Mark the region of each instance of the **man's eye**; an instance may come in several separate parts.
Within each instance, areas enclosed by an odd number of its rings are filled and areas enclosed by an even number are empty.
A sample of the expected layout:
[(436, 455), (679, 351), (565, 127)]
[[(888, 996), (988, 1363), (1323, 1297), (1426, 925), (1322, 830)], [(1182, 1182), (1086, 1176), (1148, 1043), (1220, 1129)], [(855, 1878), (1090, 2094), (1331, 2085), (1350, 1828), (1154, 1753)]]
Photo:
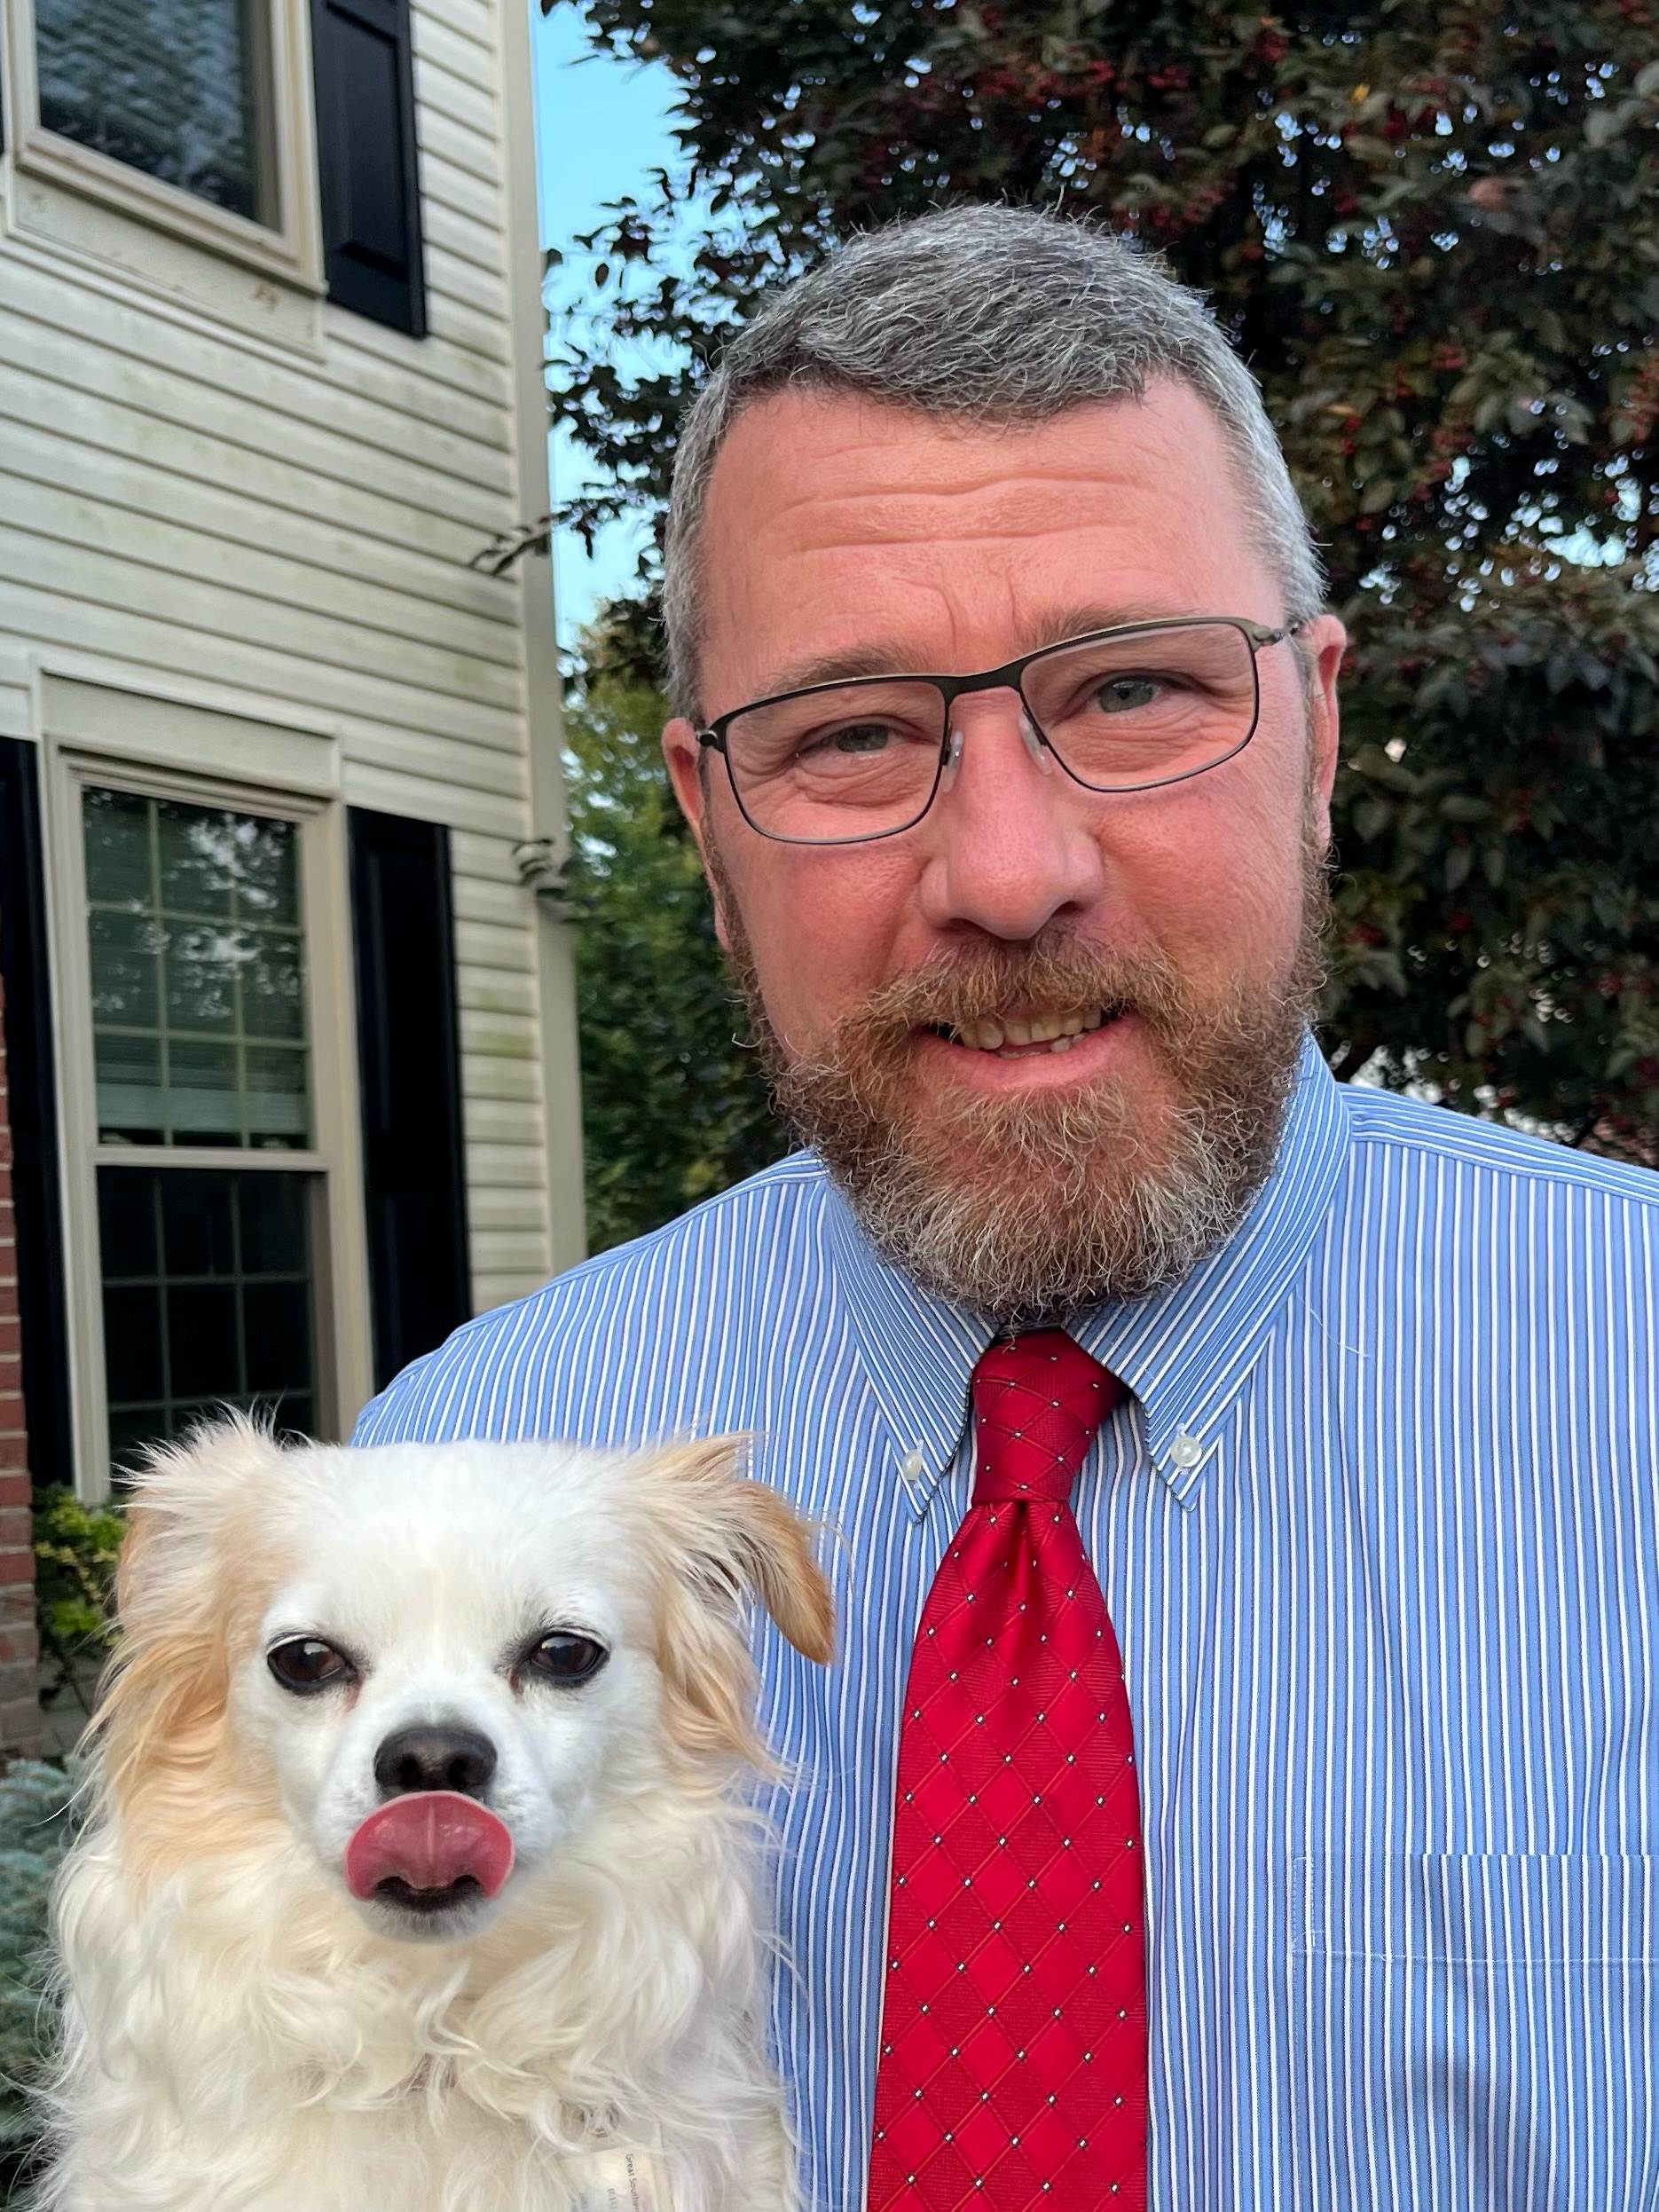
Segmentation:
[(809, 752), (831, 752), (845, 755), (867, 755), (883, 751), (892, 739), (895, 734), (890, 725), (877, 720), (840, 726), (814, 739), (804, 750)]
[(295, 1695), (309, 1696), (356, 1681), (358, 1671), (350, 1660), (333, 1644), (316, 1637), (295, 1637), (275, 1645), (267, 1655), (267, 1665), (274, 1679), (286, 1689)]
[(1105, 713), (1115, 713), (1144, 708), (1155, 703), (1162, 688), (1159, 679), (1150, 675), (1127, 674), (1115, 677), (1100, 685), (1094, 695), (1094, 704)]
[(525, 1655), (523, 1670), (529, 1676), (562, 1686), (578, 1685), (594, 1677), (609, 1657), (605, 1648), (594, 1638), (572, 1631), (551, 1633), (539, 1640)]

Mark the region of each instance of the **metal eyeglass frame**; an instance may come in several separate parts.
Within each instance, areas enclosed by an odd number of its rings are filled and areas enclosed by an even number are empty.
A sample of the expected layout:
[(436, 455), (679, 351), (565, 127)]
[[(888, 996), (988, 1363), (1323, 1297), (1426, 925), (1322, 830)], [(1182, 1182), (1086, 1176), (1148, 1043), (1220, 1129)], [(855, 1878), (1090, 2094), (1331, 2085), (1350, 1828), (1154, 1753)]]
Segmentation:
[[(1026, 720), (1046, 753), (1078, 787), (1105, 796), (1144, 791), (1192, 779), (1232, 759), (1250, 743), (1260, 722), (1261, 683), (1256, 655), (1264, 649), (1296, 634), (1311, 617), (1276, 628), (1239, 617), (1191, 616), (1122, 625), (1085, 633), (1036, 649), (989, 671), (965, 676), (907, 672), (829, 680), (743, 703), (696, 733), (698, 745), (721, 753), (735, 803), (748, 827), (773, 841), (825, 846), (877, 841), (914, 829), (932, 807), (952, 756), (952, 707), (959, 697), (979, 691), (1010, 688), (1019, 697)], [(1071, 769), (1042, 728), (1023, 687), (1024, 672), (1037, 662), (1082, 645), (1176, 629), (1226, 626), (1242, 634), (1250, 648), (1254, 700), (1249, 725), (1236, 744), (1201, 767), (1132, 784), (1104, 786), (1089, 784)], [(762, 827), (750, 814), (738, 787), (727, 744), (730, 726), (743, 715), (793, 698), (899, 683), (928, 683), (941, 695), (943, 730), (933, 781), (921, 807), (905, 822), (890, 829), (836, 838), (798, 838)]]

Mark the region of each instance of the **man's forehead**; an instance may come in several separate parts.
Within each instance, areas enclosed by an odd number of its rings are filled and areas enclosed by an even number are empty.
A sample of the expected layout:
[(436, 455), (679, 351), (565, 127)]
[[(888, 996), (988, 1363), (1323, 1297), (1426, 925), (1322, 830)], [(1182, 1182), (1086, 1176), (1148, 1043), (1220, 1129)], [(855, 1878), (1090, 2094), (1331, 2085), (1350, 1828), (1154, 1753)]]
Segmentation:
[[(790, 689), (861, 677), (892, 674), (962, 674), (980, 673), (976, 669), (922, 667), (916, 663), (915, 644), (908, 634), (896, 633), (890, 635), (878, 634), (777, 665), (772, 679), (779, 689)], [(1024, 627), (1021, 651), (1033, 651), (1099, 631), (1215, 610), (1170, 596), (1139, 598), (1134, 596), (1079, 603), (1036, 615)]]
[(1227, 450), (1225, 435), (1213, 409), (1191, 385), (1159, 376), (1141, 394), (1080, 402), (1042, 416), (993, 419), (950, 415), (853, 391), (806, 387), (767, 394), (742, 406), (715, 455), (705, 495), (705, 512), (735, 499), (743, 504), (759, 497), (781, 510), (838, 496), (914, 500), (922, 514), (933, 499), (955, 501), (1028, 477), (1057, 488), (1094, 474), (1134, 473), (1138, 459), (1193, 455), (1202, 466)]
[(797, 390), (759, 400), (740, 415), (713, 466), (699, 548), (706, 705), (714, 712), (760, 690), (908, 668), (965, 673), (1089, 629), (1183, 613), (1229, 612), (1275, 618), (1277, 594), (1256, 547), (1230, 455), (1215, 416), (1190, 388), (1160, 382), (1141, 398), (1090, 403), (1034, 423), (966, 424), (849, 395)]

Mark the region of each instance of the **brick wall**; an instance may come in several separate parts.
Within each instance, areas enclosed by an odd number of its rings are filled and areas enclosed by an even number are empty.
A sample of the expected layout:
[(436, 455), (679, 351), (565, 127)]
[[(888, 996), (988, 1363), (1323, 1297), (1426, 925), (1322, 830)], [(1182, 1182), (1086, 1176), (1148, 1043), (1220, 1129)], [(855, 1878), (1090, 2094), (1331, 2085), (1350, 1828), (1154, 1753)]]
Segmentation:
[(0, 1757), (35, 1751), (41, 1743), (41, 1714), (38, 1702), (28, 1444), (22, 1397), (15, 1236), (12, 1200), (12, 1154), (4, 1035), (0, 1030)]

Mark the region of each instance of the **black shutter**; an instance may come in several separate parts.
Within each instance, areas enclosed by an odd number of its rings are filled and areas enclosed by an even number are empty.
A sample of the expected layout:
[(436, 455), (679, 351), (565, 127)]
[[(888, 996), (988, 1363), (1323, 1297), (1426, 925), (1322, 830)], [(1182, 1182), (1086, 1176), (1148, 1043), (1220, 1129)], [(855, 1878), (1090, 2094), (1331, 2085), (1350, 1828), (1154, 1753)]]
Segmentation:
[(326, 269), (331, 298), (349, 309), (419, 337), (427, 334), (408, 0), (311, 0), (312, 41)]
[(366, 1199), (377, 1389), (469, 1317), (470, 1308), (448, 838), (444, 827), (351, 808), (350, 833), (358, 986)]
[(15, 739), (0, 739), (0, 972), (4, 991), (4, 1030), (13, 1153), (12, 1185), (19, 1281), (22, 1380), (32, 1474), (36, 1484), (73, 1482), (67, 1355), (44, 891), (35, 746)]

